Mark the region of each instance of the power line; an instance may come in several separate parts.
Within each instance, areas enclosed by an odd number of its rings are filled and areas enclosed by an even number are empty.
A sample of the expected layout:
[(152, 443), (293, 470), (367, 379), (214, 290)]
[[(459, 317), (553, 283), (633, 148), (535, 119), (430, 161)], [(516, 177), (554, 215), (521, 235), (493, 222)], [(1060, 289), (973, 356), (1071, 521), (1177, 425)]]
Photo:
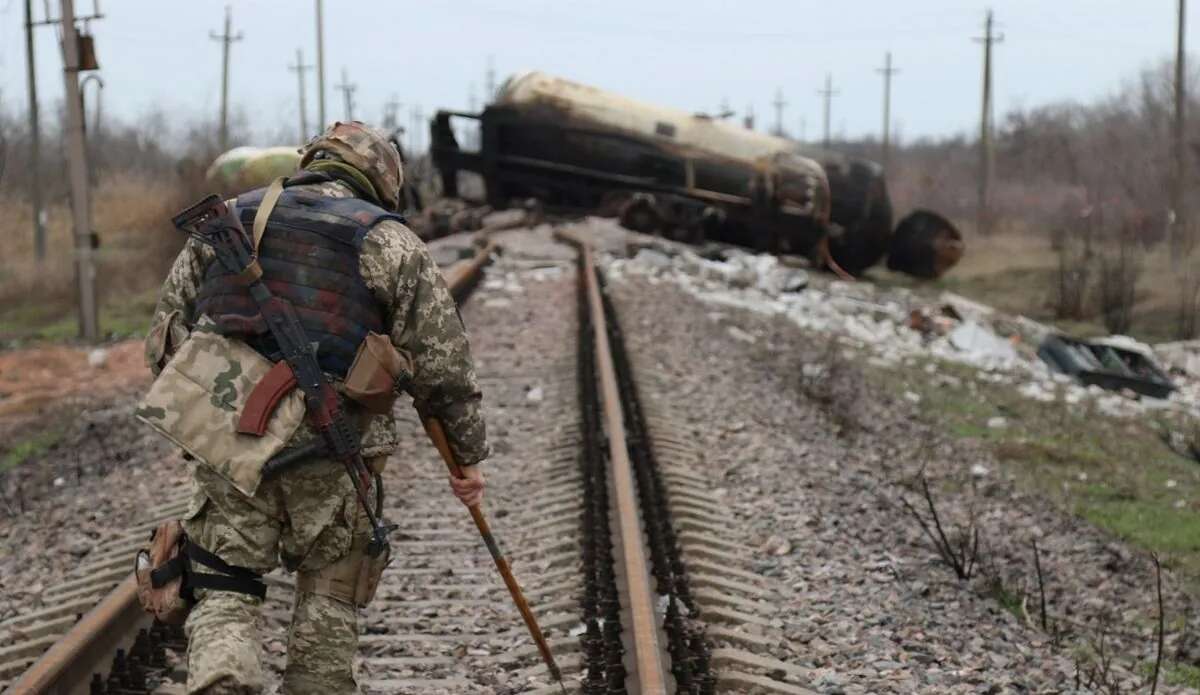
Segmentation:
[(228, 103), (230, 60), (230, 50), (232, 43), (243, 40), (243, 35), (240, 31), (235, 35), (231, 33), (231, 6), (227, 5), (225, 11), (224, 31), (221, 35), (210, 31), (210, 39), (222, 42), (222, 85), (220, 113), (219, 138), (220, 147), (223, 151), (228, 149)]
[(883, 126), (882, 135), (882, 152), (881, 163), (885, 172), (889, 169), (891, 124), (890, 115), (892, 77), (901, 71), (897, 68), (893, 68), (891, 51), (886, 53), (884, 67), (876, 70), (884, 76)]
[(822, 97), (824, 102), (823, 113), (823, 145), (827, 150), (831, 145), (830, 121), (831, 113), (831, 106), (832, 98), (840, 94), (840, 91), (834, 89), (832, 85), (832, 77), (830, 73), (827, 73), (824, 89), (818, 90), (817, 94)]
[(973, 39), (984, 45), (983, 86), (980, 133), (980, 175), (979, 179), (978, 224), (979, 230), (983, 235), (991, 232), (990, 190), (994, 167), (992, 141), (992, 50), (993, 44), (1000, 43), (1004, 40), (1003, 34), (994, 34), (993, 12), (989, 9), (986, 15), (984, 36)]
[(303, 144), (308, 140), (310, 132), (308, 128), (306, 108), (305, 89), (305, 80), (304, 73), (314, 68), (314, 65), (303, 63), (303, 50), (298, 47), (296, 57), (296, 64), (288, 66), (289, 71), (296, 72), (298, 80), (300, 135), (299, 143)]

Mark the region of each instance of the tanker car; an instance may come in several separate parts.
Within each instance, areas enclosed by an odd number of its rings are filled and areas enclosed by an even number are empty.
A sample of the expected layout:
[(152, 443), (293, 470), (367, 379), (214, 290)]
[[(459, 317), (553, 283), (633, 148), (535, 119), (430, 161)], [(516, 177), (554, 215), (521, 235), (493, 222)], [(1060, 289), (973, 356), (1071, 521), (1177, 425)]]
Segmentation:
[[(856, 275), (879, 261), (888, 251), (892, 236), (892, 208), (880, 166), (828, 152), (805, 153), (796, 142), (737, 126), (724, 120), (645, 103), (537, 71), (511, 76), (481, 114), (440, 110), (431, 122), (431, 152), (446, 196), (457, 197), (462, 170), (481, 175), (488, 204), (500, 208), (517, 199), (536, 197), (549, 208), (590, 211), (619, 208), (623, 224), (641, 231), (663, 233), (694, 241), (703, 238), (775, 252), (801, 254)], [(918, 259), (936, 271), (912, 270), (921, 275), (939, 274), (961, 256), (961, 238), (948, 220), (925, 212), (918, 230), (900, 227), (909, 247), (916, 241)], [(477, 149), (463, 146), (462, 120), (478, 123)], [(934, 264), (925, 256), (941, 253)]]

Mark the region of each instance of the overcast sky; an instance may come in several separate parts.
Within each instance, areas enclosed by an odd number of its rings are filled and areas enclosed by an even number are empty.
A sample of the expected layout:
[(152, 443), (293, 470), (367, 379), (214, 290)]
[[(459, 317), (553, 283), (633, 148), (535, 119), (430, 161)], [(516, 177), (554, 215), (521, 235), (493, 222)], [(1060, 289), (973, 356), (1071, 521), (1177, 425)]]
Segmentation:
[[(357, 87), (355, 116), (378, 122), (389, 99), (420, 105), (427, 114), (440, 107), (467, 108), (471, 93), (482, 96), (489, 55), (494, 57), (498, 80), (518, 70), (538, 69), (640, 98), (695, 111), (715, 112), (724, 98), (740, 114), (752, 104), (762, 127), (775, 123), (772, 102), (777, 88), (784, 90), (784, 126), (795, 134), (805, 119), (808, 139), (820, 138), (821, 104), (817, 92), (829, 72), (839, 93), (833, 102), (832, 130), (850, 138), (880, 132), (883, 78), (876, 72), (889, 49), (900, 72), (894, 81), (893, 118), (905, 138), (972, 132), (979, 117), (981, 46), (970, 39), (981, 34), (987, 4), (973, 0), (736, 0), (423, 0), (419, 2), (326, 0), (325, 15), (327, 118), (344, 117), (342, 93), (334, 90), (344, 67)], [(1174, 55), (1176, 0), (997, 0), (992, 4), (1004, 42), (995, 51), (996, 113), (1066, 99), (1085, 101), (1111, 94), (1140, 70)], [(205, 0), (103, 0), (104, 19), (92, 24), (104, 84), (104, 113), (131, 119), (157, 108), (184, 119), (218, 113), (222, 50), (208, 32), (221, 29), (225, 1)], [(253, 118), (256, 131), (264, 134), (298, 122), (297, 79), (287, 68), (301, 47), (308, 63), (315, 56), (315, 13), (313, 0), (236, 0), (233, 4), (233, 28), (245, 35), (232, 49), (231, 103)], [(23, 0), (0, 0), (0, 107), (10, 113), (26, 111)], [(47, 119), (55, 116), (48, 106), (62, 97), (62, 72), (55, 28), (36, 29), (39, 90)], [(310, 123), (316, 120), (315, 73), (308, 73)], [(91, 12), (92, 0), (77, 0), (79, 13)], [(36, 19), (44, 17), (44, 0), (34, 0)]]

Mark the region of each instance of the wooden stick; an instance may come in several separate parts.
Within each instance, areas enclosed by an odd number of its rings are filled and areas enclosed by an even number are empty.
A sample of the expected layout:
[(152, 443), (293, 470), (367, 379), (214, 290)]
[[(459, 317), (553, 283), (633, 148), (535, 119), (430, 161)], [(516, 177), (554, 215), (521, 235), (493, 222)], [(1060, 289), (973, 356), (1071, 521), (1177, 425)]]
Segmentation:
[[(471, 505), (468, 509), (499, 572), (539, 651), (551, 674), (565, 693), (565, 687), (560, 670), (555, 661), (553, 655), (537, 621), (494, 537), (487, 521), (478, 505)], [(444, 460), (451, 476), (460, 479), (465, 477), (451, 450), (441, 422), (433, 418), (422, 419), (425, 430)]]

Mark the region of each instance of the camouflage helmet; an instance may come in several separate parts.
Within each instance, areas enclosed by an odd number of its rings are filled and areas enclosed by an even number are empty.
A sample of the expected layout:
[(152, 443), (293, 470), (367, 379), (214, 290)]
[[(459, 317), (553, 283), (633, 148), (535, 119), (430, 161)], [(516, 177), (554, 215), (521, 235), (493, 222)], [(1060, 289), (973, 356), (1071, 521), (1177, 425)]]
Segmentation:
[(396, 148), (382, 132), (359, 121), (336, 122), (302, 148), (300, 168), (306, 168), (321, 152), (361, 172), (374, 188), (380, 202), (390, 210), (399, 210), (403, 171), (401, 159)]

